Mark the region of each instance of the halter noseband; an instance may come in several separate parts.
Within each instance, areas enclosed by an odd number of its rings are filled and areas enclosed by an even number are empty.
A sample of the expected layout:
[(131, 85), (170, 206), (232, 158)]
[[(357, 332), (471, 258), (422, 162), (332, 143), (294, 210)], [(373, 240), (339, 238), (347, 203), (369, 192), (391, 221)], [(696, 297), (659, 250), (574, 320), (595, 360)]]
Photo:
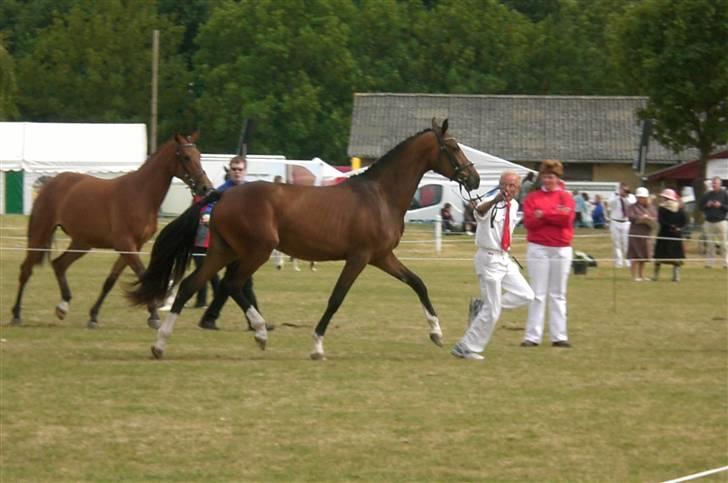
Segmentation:
[(198, 185), (201, 181), (204, 171), (201, 166), (199, 171), (195, 173), (189, 173), (187, 159), (182, 154), (181, 148), (196, 148), (196, 144), (192, 143), (187, 143), (185, 144), (178, 144), (177, 147), (176, 154), (177, 158), (181, 160), (181, 164), (184, 171), (183, 175), (180, 177), (195, 194), (196, 194)]
[[(455, 138), (451, 137), (444, 139), (442, 137), (436, 130), (434, 132), (436, 136), (440, 153), (444, 152), (448, 161), (453, 169), (454, 173), (453, 178), (459, 185), (462, 197), (462, 191), (465, 190), (468, 194), (468, 200), (473, 201), (469, 191), (464, 185), (467, 174), (464, 173), (465, 170), (474, 165), (475, 164), (469, 161), (463, 165), (459, 165), (453, 154), (448, 148), (445, 141), (452, 140), (456, 142)], [(480, 200), (479, 196), (475, 197)]]

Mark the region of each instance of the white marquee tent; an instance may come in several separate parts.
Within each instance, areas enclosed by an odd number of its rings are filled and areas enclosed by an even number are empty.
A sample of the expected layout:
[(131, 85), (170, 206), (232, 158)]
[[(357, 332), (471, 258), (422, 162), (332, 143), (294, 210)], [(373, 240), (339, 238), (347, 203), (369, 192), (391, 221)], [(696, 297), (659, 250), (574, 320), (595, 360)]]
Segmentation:
[(0, 213), (12, 212), (30, 214), (36, 184), (43, 176), (53, 176), (61, 172), (68, 171), (91, 174), (98, 177), (114, 177), (136, 169), (144, 162), (147, 156), (147, 143), (146, 128), (144, 124), (96, 124), (74, 123), (22, 123), (0, 122), (0, 171), (2, 175), (0, 182)]

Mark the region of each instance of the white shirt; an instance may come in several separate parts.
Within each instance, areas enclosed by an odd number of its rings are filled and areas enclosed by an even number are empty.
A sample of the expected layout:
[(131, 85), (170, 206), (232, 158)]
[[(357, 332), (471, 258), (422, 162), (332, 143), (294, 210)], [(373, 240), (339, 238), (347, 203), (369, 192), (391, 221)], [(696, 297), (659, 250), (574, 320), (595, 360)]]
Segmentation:
[[(484, 216), (480, 216), (479, 211), (475, 210), (474, 215), (477, 222), (476, 237), (476, 243), (478, 247), (483, 249), (500, 251), (505, 219), (505, 201), (500, 201), (493, 206)], [(510, 203), (510, 223), (511, 245), (513, 244), (512, 235), (513, 231), (519, 220), (518, 210), (519, 203), (513, 198)], [(495, 198), (491, 197), (483, 202), (479, 206)]]
[[(622, 205), (620, 202), (620, 197), (619, 193), (614, 193), (608, 201), (607, 205), (609, 212), (609, 218), (612, 220), (620, 220), (620, 221), (629, 219), (627, 213), (624, 213), (622, 209)], [(624, 208), (628, 209), (630, 205), (634, 204), (636, 201), (636, 197), (630, 193), (624, 198)]]

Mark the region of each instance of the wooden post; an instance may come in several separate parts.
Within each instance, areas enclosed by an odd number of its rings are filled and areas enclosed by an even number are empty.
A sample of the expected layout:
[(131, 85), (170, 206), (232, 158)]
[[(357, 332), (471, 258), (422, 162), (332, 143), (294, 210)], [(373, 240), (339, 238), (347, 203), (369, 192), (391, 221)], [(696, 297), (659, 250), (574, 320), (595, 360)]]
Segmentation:
[(152, 57), (151, 104), (150, 134), (149, 147), (149, 153), (150, 155), (156, 152), (157, 148), (157, 114), (158, 92), (158, 75), (159, 53), (159, 30), (154, 29), (153, 34)]

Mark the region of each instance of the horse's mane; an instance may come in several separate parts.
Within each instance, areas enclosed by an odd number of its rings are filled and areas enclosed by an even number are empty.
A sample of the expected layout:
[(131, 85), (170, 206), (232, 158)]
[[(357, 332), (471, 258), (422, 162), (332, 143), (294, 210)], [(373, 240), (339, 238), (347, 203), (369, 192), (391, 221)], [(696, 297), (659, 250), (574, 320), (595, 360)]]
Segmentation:
[(163, 155), (165, 150), (170, 150), (176, 142), (175, 143), (174, 137), (163, 144), (153, 153), (149, 154), (142, 165), (146, 164), (153, 158), (158, 155)]
[(407, 145), (410, 141), (429, 131), (433, 130), (429, 128), (421, 131), (407, 138), (395, 146), (373, 163), (370, 166), (367, 170), (359, 174), (353, 176), (349, 179), (363, 178), (367, 178), (375, 176), (388, 167), (392, 162), (398, 158), (405, 145)]

